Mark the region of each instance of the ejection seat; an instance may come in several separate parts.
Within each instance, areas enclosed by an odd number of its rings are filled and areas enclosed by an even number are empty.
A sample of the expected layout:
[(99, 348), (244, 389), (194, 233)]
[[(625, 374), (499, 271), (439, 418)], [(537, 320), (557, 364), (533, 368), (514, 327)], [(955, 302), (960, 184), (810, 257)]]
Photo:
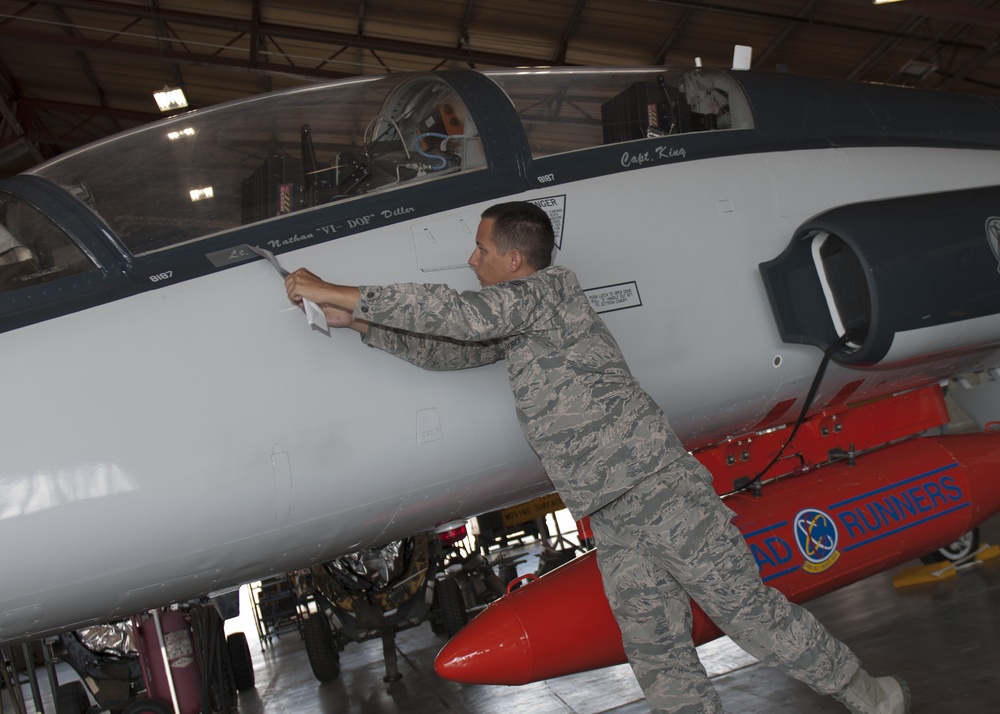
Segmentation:
[(0, 293), (20, 286), (20, 278), (36, 273), (40, 270), (37, 260), (33, 252), (14, 237), (7, 229), (0, 225)]

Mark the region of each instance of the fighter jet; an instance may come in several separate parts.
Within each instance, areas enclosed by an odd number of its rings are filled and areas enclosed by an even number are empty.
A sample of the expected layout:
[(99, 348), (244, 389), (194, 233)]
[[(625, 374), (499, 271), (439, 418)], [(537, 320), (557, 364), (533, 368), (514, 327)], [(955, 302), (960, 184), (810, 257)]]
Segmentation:
[[(481, 210), (503, 200), (531, 200), (549, 212), (557, 233), (557, 263), (573, 267), (645, 389), (661, 404), (686, 447), (711, 467), (719, 494), (787, 494), (793, 510), (817, 509), (809, 522), (814, 571), (799, 569), (798, 579), (836, 571), (828, 541), (849, 510), (822, 510), (800, 478), (839, 464), (865, 465), (887, 444), (905, 454), (918, 435), (947, 426), (939, 385), (961, 375), (986, 375), (1000, 363), (1000, 104), (998, 100), (768, 73), (660, 67), (640, 69), (521, 69), (366, 77), (272, 93), (177, 116), (93, 143), (0, 183), (0, 353), (4, 370), (3, 458), (0, 462), (0, 542), (5, 543), (0, 591), (0, 646), (110, 621), (304, 567), (548, 493), (553, 488), (518, 428), (503, 365), (449, 373), (427, 372), (361, 344), (352, 331), (328, 330), (287, 301), (280, 275), (254, 248), (270, 252), (281, 271), (304, 266), (328, 280), (351, 283), (442, 282), (461, 290), (477, 287), (467, 262)], [(954, 491), (941, 484), (915, 506), (935, 530), (919, 542), (927, 550), (952, 542), (997, 507), (952, 509)], [(877, 523), (855, 513), (854, 533), (886, 527), (868, 541), (866, 574), (889, 567), (901, 556), (888, 515)], [(763, 535), (754, 544), (762, 568), (794, 568), (792, 550)], [(883, 458), (879, 483), (900, 483), (914, 474)], [(974, 453), (996, 454), (995, 436), (983, 433)], [(981, 491), (957, 485), (970, 505)]]

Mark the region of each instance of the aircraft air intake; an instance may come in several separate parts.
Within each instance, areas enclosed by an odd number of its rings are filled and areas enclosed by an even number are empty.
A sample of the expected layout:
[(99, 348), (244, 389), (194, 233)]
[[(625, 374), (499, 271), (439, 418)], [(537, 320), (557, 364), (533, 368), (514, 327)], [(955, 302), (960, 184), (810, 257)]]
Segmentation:
[(954, 352), (993, 348), (1000, 342), (1000, 186), (925, 195), (918, 195), (840, 206), (813, 217), (798, 228), (784, 253), (759, 267), (779, 330), (784, 342), (812, 344), (825, 349), (846, 333), (850, 339), (833, 357), (839, 363), (856, 367), (895, 365), (931, 361)]

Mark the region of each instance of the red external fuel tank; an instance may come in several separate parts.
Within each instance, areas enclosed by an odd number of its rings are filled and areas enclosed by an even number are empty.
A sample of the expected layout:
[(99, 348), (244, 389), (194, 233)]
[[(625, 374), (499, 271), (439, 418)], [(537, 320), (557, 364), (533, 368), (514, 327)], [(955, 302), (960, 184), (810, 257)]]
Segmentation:
[[(911, 439), (847, 461), (826, 465), (810, 473), (766, 483), (759, 497), (746, 492), (726, 497), (725, 502), (737, 515), (735, 520), (759, 566), (762, 579), (795, 602), (803, 602), (918, 557), (951, 542), (1000, 510), (1000, 433), (987, 433)], [(490, 605), (443, 648), (434, 664), (439, 675), (454, 681), (483, 684), (522, 684), (626, 662), (619, 631), (604, 594), (593, 551), (517, 590)], [(698, 645), (722, 634), (695, 605), (693, 637)]]

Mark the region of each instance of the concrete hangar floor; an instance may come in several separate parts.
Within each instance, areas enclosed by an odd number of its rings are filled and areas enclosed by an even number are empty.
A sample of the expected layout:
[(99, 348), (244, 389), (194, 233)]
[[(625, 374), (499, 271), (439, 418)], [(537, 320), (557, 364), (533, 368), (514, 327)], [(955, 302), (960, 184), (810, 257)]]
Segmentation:
[[(227, 622), (227, 631), (242, 630), (249, 637), (257, 688), (239, 694), (239, 714), (441, 714), (508, 714), (525, 711), (534, 714), (645, 714), (650, 711), (627, 665), (516, 687), (459, 685), (436, 677), (432, 661), (444, 642), (427, 624), (399, 633), (396, 642), (400, 681), (385, 684), (381, 643), (377, 640), (348, 645), (341, 655), (341, 675), (336, 681), (322, 685), (313, 677), (301, 637), (294, 631), (280, 635), (261, 647), (251, 614)], [(965, 569), (957, 576), (935, 584), (899, 589), (891, 582), (901, 569), (887, 571), (811, 602), (808, 606), (834, 633), (850, 644), (873, 674), (893, 673), (905, 677), (912, 691), (915, 712), (922, 714), (991, 714), (999, 712), (996, 672), (1000, 671), (1000, 558)], [(729, 714), (831, 714), (845, 711), (839, 704), (756, 662), (725, 638), (698, 649)], [(995, 516), (980, 528), (983, 544), (1000, 544), (1000, 517)], [(11, 711), (8, 692), (4, 690), (0, 712)], [(56, 712), (50, 696), (43, 699), (44, 712)], [(534, 567), (529, 558), (519, 572), (527, 572)], [(28, 711), (32, 711), (31, 694), (25, 689)], [(529, 557), (538, 547), (528, 544)], [(60, 665), (60, 682), (66, 679)]]

